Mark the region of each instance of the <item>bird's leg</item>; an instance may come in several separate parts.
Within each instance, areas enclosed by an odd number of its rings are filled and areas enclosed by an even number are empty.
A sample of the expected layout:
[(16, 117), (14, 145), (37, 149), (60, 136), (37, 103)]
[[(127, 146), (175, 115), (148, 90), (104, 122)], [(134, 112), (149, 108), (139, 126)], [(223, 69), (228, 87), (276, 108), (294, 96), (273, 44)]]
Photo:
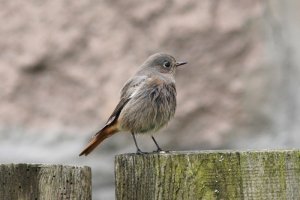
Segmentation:
[(132, 131), (131, 134), (132, 134), (134, 141), (135, 145), (137, 149), (137, 154), (145, 154), (145, 152), (141, 151), (141, 150), (138, 146), (135, 135)]
[(153, 152), (159, 152), (163, 151), (160, 147), (157, 142), (153, 136), (151, 136), (151, 137), (155, 144), (157, 148), (157, 150)]

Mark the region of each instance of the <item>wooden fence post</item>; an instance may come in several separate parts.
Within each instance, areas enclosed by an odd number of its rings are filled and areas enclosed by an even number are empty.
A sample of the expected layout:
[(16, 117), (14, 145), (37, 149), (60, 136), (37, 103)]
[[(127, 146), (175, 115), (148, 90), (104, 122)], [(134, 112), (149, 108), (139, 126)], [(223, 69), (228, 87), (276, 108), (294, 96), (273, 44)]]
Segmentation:
[(195, 200), (202, 199), (206, 200), (215, 199), (270, 199), (274, 200), (291, 199), (300, 199), (300, 151), (296, 150), (274, 150), (272, 151), (209, 151), (187, 152), (154, 153), (142, 155), (132, 154), (127, 154), (117, 155), (115, 159), (116, 200)]
[(26, 164), (0, 164), (0, 200), (68, 200), (91, 200), (91, 169), (88, 167), (81, 167), (57, 165)]

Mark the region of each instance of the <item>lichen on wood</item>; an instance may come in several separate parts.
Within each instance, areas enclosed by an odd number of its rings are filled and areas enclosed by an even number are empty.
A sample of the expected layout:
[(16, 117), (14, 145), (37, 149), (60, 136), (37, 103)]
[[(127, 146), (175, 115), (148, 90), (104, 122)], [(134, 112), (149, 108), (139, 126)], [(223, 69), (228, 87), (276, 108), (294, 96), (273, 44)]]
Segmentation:
[(127, 200), (131, 199), (148, 200), (175, 200), (180, 199), (184, 200), (209, 199), (300, 199), (300, 151), (277, 150), (279, 151), (209, 151), (187, 152), (172, 152), (160, 154), (154, 153), (142, 155), (132, 154), (124, 154), (116, 156), (115, 163), (116, 193), (117, 200)]

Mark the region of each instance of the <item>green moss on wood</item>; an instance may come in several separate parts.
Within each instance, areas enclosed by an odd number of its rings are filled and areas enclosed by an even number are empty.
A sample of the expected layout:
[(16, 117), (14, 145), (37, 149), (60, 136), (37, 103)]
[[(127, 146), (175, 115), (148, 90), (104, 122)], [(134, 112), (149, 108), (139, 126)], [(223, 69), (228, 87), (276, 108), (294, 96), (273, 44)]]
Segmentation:
[(300, 151), (244, 151), (240, 152), (236, 151), (201, 151), (199, 152), (172, 152), (164, 154), (148, 154), (144, 155), (126, 154), (116, 156), (116, 195), (118, 200), (136, 199), (145, 200), (159, 199), (163, 200), (188, 199), (275, 199), (300, 199)]

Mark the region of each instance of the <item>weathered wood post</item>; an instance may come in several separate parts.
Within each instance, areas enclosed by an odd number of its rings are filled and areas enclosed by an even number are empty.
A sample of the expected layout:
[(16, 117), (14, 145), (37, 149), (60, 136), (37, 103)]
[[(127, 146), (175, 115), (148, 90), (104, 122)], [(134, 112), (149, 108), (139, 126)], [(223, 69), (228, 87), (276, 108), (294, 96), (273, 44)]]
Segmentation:
[(202, 199), (206, 200), (215, 199), (268, 199), (277, 200), (288, 199), (300, 199), (300, 151), (296, 150), (280, 150), (276, 151), (209, 151), (187, 152), (173, 152), (162, 154), (155, 153), (142, 155), (132, 154), (124, 154), (116, 156), (115, 163), (116, 193), (116, 200), (123, 200), (195, 200)]
[(91, 169), (88, 167), (81, 167), (57, 165), (26, 164), (0, 164), (0, 200), (68, 200), (91, 200)]

